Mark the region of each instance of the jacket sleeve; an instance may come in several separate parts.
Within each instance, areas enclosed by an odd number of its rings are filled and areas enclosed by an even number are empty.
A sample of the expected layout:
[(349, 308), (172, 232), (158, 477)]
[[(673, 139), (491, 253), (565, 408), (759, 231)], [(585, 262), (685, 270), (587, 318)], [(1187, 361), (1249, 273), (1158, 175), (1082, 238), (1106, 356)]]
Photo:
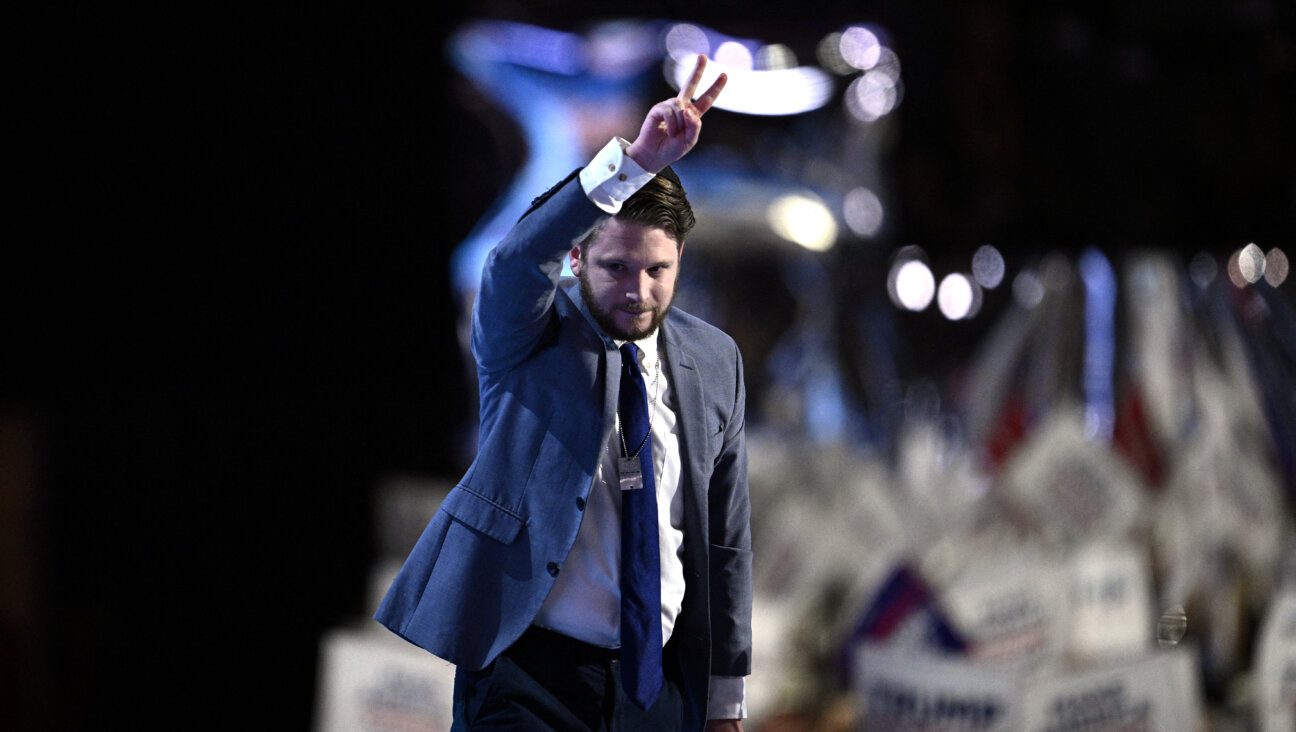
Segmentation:
[(575, 172), (536, 200), (500, 243), (487, 256), (473, 313), (471, 343), (479, 369), (490, 372), (508, 369), (523, 361), (541, 343), (553, 317), (553, 303), (565, 255), (607, 215), (587, 199)]
[(708, 493), (709, 568), (712, 651), (712, 674), (716, 676), (747, 676), (751, 668), (752, 557), (750, 527), (750, 508), (745, 441), (745, 394), (741, 358), (734, 346), (733, 410), (725, 427), (722, 448), (717, 458)]

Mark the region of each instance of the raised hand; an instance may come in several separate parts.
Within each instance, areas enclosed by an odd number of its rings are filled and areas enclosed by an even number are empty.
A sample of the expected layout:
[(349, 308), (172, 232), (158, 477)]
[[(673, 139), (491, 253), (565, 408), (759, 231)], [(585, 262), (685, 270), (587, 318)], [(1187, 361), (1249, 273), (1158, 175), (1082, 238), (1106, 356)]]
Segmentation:
[(706, 91), (694, 101), (693, 96), (703, 76), (707, 61), (706, 55), (699, 55), (693, 72), (677, 96), (654, 105), (649, 111), (642, 125), (638, 136), (630, 145), (626, 152), (637, 163), (647, 171), (655, 173), (684, 156), (695, 146), (700, 136), (702, 115), (711, 107), (726, 83), (728, 77), (722, 73)]

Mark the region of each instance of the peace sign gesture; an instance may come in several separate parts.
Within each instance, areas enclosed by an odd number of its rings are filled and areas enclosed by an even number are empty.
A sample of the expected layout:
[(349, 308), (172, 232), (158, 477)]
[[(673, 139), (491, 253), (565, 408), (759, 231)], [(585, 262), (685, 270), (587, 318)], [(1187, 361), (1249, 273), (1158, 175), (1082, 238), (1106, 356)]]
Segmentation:
[(699, 55), (694, 70), (677, 97), (655, 104), (649, 111), (642, 125), (638, 136), (625, 152), (645, 170), (655, 173), (681, 158), (693, 148), (699, 139), (702, 115), (710, 108), (726, 84), (727, 76), (722, 73), (710, 87), (696, 101), (692, 98), (702, 78), (707, 62), (706, 55)]

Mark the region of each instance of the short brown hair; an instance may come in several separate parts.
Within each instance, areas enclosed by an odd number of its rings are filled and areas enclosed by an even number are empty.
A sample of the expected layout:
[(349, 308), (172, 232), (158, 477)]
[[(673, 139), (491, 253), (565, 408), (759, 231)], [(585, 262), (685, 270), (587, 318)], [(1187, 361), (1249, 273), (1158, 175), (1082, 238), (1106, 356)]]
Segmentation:
[[(695, 225), (695, 218), (682, 183), (669, 165), (626, 200), (615, 218), (645, 226), (661, 228), (677, 242), (677, 250), (681, 248), (687, 234)], [(598, 226), (578, 244), (583, 258), (589, 243), (601, 230)]]

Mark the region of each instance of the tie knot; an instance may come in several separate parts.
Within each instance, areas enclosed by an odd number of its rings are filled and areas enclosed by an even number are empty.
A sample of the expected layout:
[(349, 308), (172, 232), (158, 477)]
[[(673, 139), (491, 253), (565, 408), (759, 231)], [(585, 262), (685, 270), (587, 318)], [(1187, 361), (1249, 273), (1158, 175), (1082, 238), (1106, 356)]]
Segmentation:
[(620, 347), (623, 361), (623, 367), (628, 370), (632, 368), (638, 370), (638, 348), (632, 343), (627, 342)]

